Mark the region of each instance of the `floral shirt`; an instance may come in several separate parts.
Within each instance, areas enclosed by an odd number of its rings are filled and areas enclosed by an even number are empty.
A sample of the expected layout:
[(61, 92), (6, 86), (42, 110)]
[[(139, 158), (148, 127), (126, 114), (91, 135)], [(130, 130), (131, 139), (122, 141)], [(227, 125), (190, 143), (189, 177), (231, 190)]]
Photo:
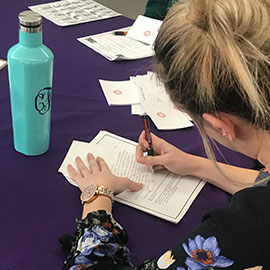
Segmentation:
[(136, 270), (157, 270), (164, 269), (187, 270), (199, 270), (204, 269), (208, 270), (221, 269), (246, 270), (266, 270), (270, 269), (270, 261), (269, 257), (270, 243), (270, 236), (269, 232), (270, 224), (270, 188), (268, 185), (249, 188), (245, 189), (236, 193), (233, 197), (230, 205), (223, 209), (214, 209), (207, 212), (203, 215), (202, 223), (185, 238), (180, 240), (178, 244), (156, 258), (144, 262), (138, 266), (133, 266), (130, 256), (130, 252), (126, 245), (128, 240), (127, 232), (113, 218), (111, 214), (103, 210), (96, 211), (88, 214), (86, 218), (77, 220), (77, 229), (74, 237), (66, 235), (59, 239), (65, 249), (71, 252), (63, 268), (65, 270), (88, 270), (92, 269), (103, 270)]

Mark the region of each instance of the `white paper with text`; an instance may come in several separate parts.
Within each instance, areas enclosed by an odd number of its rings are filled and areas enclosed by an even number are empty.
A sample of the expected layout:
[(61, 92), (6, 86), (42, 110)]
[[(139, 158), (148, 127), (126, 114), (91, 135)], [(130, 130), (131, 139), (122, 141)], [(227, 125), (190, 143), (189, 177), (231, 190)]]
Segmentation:
[(108, 164), (112, 171), (117, 175), (129, 177), (135, 181), (144, 182), (145, 188), (138, 192), (134, 192), (126, 191), (116, 196), (115, 200), (119, 202), (174, 223), (178, 223), (185, 214), (203, 187), (205, 182), (195, 177), (187, 176), (178, 176), (165, 170), (153, 172), (144, 166), (140, 169), (141, 164), (133, 164), (133, 152), (135, 155), (135, 149), (134, 147), (137, 143), (111, 133), (104, 131), (100, 131), (96, 137), (89, 143), (74, 141), (73, 142), (64, 160), (59, 169), (70, 183), (76, 186), (76, 183), (68, 176), (67, 169), (67, 164), (72, 164), (76, 169), (75, 157), (80, 155), (85, 164), (88, 164), (86, 156), (89, 151), (96, 156), (102, 156)]
[(52, 2), (33, 6), (29, 6), (30, 9), (38, 13), (54, 23), (59, 26), (67, 26), (72, 25), (94, 21), (99, 20), (105, 19), (121, 15), (111, 9), (104, 6), (103, 5), (92, 0), (63, 0), (61, 1)]
[(108, 132), (101, 132), (89, 143), (81, 142), (77, 141), (73, 141), (71, 146), (65, 158), (58, 171), (63, 173), (66, 176), (68, 176), (67, 165), (70, 164), (74, 166), (78, 170), (75, 160), (76, 156), (80, 156), (84, 162), (88, 166), (87, 155), (90, 151), (95, 157), (99, 156), (103, 157), (106, 162), (111, 170), (115, 175), (123, 177), (127, 177), (136, 182), (144, 183), (144, 190), (151, 190), (153, 187), (153, 173), (151, 169), (143, 165), (136, 162), (136, 158), (135, 156), (137, 143), (123, 138)]
[(77, 40), (92, 49), (98, 53), (102, 55), (110, 61), (127, 60), (133, 60), (145, 58), (149, 57), (154, 55), (154, 50), (153, 52), (152, 46), (148, 45), (136, 40), (131, 39), (126, 36), (114, 35), (114, 31), (121, 31), (125, 32), (129, 31), (130, 27), (127, 27), (107, 32), (89, 36), (78, 38)]
[(138, 192), (124, 192), (116, 196), (115, 200), (158, 217), (177, 224), (183, 217), (203, 187), (206, 182), (194, 177), (180, 177), (165, 170), (154, 173), (154, 188), (150, 191), (142, 190)]

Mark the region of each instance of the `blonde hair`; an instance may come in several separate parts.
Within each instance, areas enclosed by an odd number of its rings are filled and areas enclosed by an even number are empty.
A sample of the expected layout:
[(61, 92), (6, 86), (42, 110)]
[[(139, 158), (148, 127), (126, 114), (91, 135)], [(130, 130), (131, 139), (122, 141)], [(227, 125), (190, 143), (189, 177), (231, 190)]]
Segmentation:
[(232, 114), (243, 119), (257, 128), (270, 130), (270, 11), (270, 0), (180, 0), (169, 11), (160, 29), (155, 44), (155, 63), (157, 72), (160, 78), (164, 83), (169, 94), (174, 103), (179, 107), (190, 113), (199, 128), (203, 138), (207, 153), (213, 157), (202, 123), (202, 113), (209, 113), (214, 114), (220, 112)]

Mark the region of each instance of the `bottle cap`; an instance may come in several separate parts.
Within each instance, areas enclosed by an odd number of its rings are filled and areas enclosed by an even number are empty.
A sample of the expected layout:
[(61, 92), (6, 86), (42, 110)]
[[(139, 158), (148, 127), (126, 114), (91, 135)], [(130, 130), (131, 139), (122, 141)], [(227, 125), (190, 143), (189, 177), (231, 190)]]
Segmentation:
[(42, 24), (42, 16), (39, 14), (35, 12), (28, 10), (29, 11), (24, 11), (19, 14), (19, 16), (20, 30), (27, 33), (36, 33), (41, 32), (42, 27), (41, 22)]

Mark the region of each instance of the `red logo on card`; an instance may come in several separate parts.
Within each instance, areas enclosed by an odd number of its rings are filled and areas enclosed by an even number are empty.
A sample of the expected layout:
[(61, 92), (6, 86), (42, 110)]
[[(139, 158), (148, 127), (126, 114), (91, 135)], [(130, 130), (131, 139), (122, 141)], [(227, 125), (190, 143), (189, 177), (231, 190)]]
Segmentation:
[(114, 90), (113, 93), (117, 95), (121, 95), (122, 93), (122, 91), (118, 90)]
[(165, 118), (166, 116), (167, 115), (161, 112), (158, 112), (157, 115), (158, 116), (161, 118)]
[(151, 31), (150, 30), (146, 30), (144, 33), (144, 37), (145, 36), (147, 37), (151, 35)]

